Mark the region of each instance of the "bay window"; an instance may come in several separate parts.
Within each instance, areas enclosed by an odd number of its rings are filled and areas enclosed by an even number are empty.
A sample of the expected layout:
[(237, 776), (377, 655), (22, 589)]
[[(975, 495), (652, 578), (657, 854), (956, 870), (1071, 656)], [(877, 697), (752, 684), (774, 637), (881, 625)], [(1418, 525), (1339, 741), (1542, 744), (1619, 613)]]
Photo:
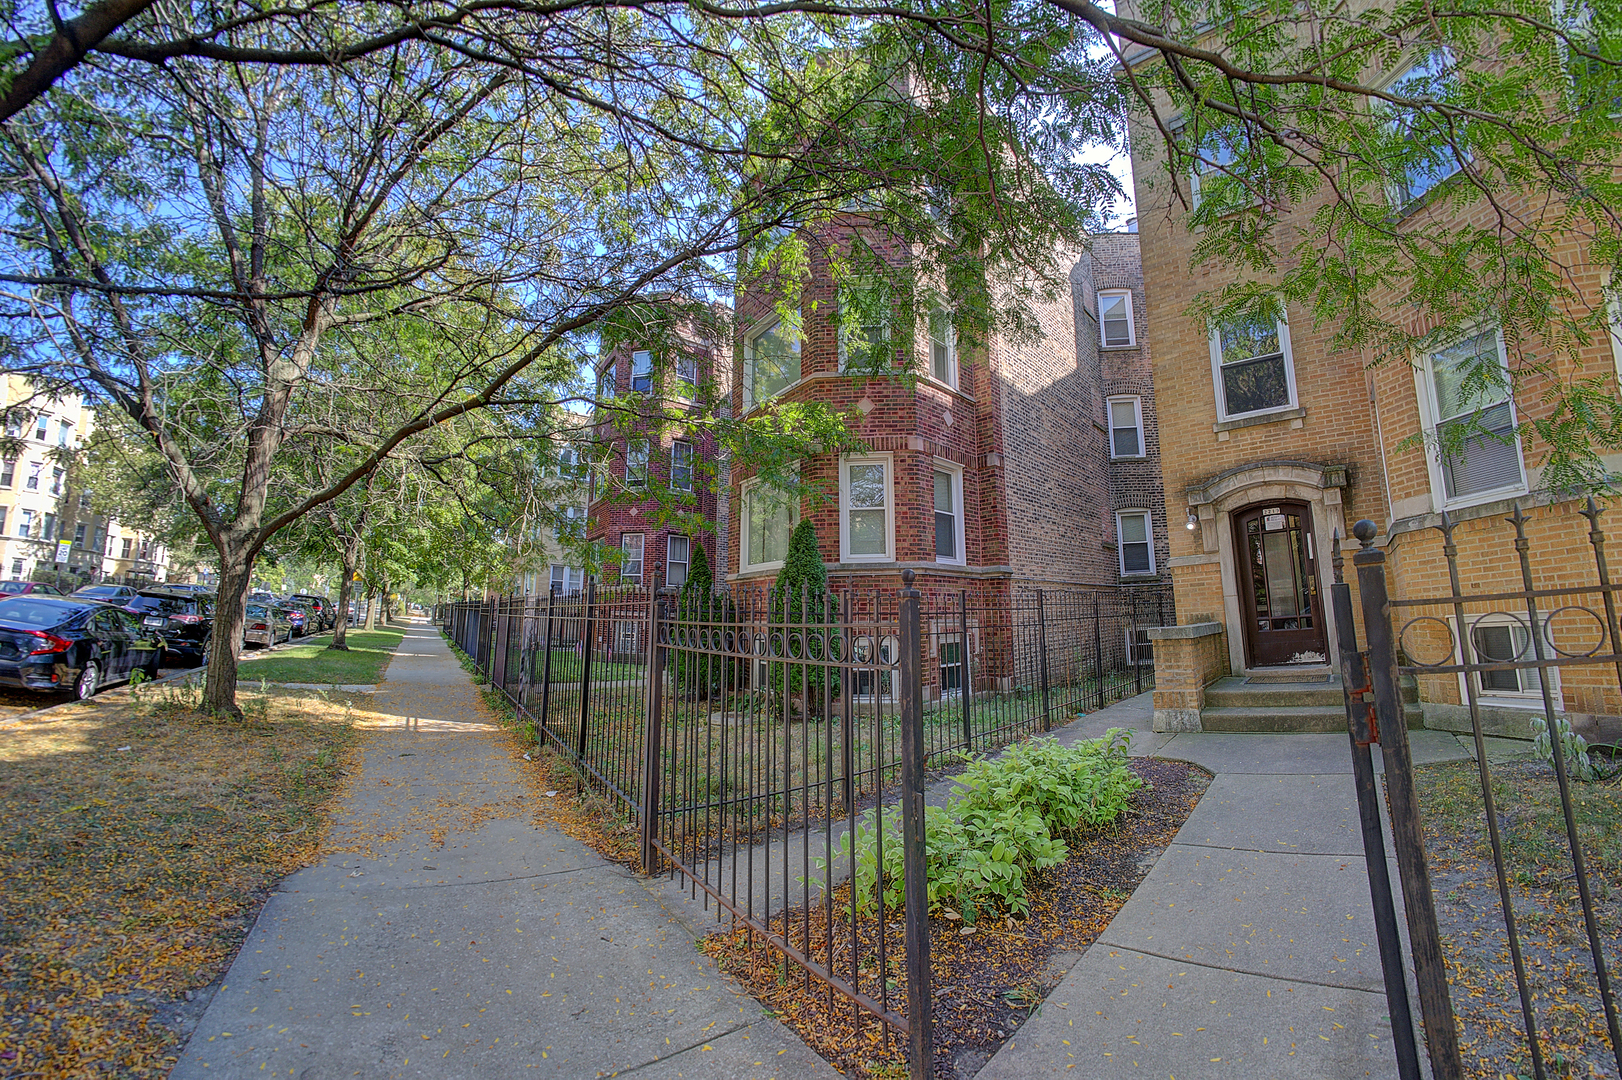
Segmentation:
[(774, 322), (744, 339), (744, 409), (750, 409), (763, 403), (799, 381), (801, 376), (800, 341), (789, 334), (780, 323)]
[(1431, 461), (1433, 486), (1440, 489), (1448, 506), (1522, 493), (1526, 485), (1507, 364), (1499, 332), (1494, 327), (1427, 354), (1420, 376), (1429, 429), (1427, 442), (1435, 448)]
[(845, 458), (841, 464), (840, 479), (841, 535), (842, 559), (846, 561), (887, 561), (893, 559), (893, 462), (889, 455)]

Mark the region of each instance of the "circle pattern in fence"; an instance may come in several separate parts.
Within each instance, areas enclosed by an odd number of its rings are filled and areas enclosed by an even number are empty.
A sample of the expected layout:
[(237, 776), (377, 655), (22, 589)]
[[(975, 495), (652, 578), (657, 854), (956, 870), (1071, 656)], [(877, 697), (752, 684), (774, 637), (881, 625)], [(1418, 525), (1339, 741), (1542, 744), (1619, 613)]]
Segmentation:
[[(1607, 642), (1606, 621), (1596, 612), (1587, 607), (1578, 605), (1566, 605), (1553, 610), (1543, 619), (1543, 639), (1555, 653), (1568, 658), (1584, 658), (1597, 655)], [(1567, 651), (1555, 639), (1556, 623), (1560, 623), (1560, 637), (1569, 642), (1580, 633), (1586, 638), (1582, 625), (1588, 621), (1581, 616), (1592, 619), (1599, 633), (1592, 646), (1582, 651)], [(1572, 613), (1572, 619), (1562, 619), (1567, 613)]]
[(1456, 641), (1452, 626), (1449, 622), (1439, 617), (1425, 615), (1410, 619), (1402, 628), (1398, 636), (1398, 642), (1403, 652), (1414, 665), (1420, 667), (1438, 667), (1452, 663), (1457, 654)]

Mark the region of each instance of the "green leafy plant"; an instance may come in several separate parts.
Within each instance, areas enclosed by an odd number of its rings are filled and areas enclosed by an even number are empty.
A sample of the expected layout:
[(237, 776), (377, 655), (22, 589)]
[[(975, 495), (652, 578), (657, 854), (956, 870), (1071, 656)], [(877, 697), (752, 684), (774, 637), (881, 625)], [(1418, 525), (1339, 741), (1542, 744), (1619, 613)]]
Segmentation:
[[(1029, 876), (1064, 862), (1070, 852), (1065, 837), (1115, 822), (1144, 781), (1126, 767), (1129, 732), (1113, 728), (1101, 738), (1064, 746), (1050, 737), (1013, 745), (997, 758), (972, 758), (946, 808), (928, 807), (925, 812), (927, 895), (931, 914), (953, 909), (970, 925), (988, 908), (1022, 916), (1030, 906), (1025, 894)], [(880, 820), (875, 809), (865, 812), (854, 831), (841, 838), (837, 856), (850, 859), (853, 901), (859, 913), (874, 910), (881, 900), (888, 910), (904, 907), (904, 858), (899, 807), (890, 807)]]
[[(1599, 778), (1590, 756), (1586, 739), (1572, 730), (1568, 719), (1563, 715), (1557, 713), (1555, 720), (1564, 759), (1569, 775), (1585, 782), (1592, 782)], [(1543, 716), (1534, 716), (1531, 721), (1534, 753), (1543, 761), (1553, 764), (1553, 745), (1547, 722)]]

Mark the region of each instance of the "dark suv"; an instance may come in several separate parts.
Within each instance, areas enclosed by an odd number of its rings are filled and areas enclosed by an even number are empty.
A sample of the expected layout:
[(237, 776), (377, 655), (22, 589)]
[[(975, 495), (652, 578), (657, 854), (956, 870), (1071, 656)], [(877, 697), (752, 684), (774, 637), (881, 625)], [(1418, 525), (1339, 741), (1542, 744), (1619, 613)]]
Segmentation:
[(306, 614), (305, 633), (316, 633), (331, 629), (336, 625), (332, 603), (325, 598), (311, 594), (293, 594), (288, 599), (289, 603), (302, 607)]
[(127, 608), (140, 614), (143, 627), (156, 633), (164, 640), (167, 650), (199, 664), (205, 662), (212, 631), (215, 594), (184, 591), (155, 587), (140, 592), (125, 603)]

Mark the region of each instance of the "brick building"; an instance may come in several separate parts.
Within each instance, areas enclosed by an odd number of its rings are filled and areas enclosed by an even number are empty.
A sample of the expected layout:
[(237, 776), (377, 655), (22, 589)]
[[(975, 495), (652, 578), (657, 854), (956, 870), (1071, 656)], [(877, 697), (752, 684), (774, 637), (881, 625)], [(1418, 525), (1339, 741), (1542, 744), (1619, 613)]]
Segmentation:
[[(1551, 414), (1543, 376), (1519, 378), (1513, 391), (1465, 392), (1457, 376), (1471, 356), (1493, 356), (1506, 372), (1514, 356), (1542, 356), (1561, 377), (1604, 375), (1615, 394), (1622, 347), (1616, 328), (1572, 356), (1530, 331), (1511, 341), (1499, 326), (1485, 324), (1401, 361), (1375, 365), (1373, 356), (1336, 347), (1334, 323), (1315, 327), (1310, 311), (1288, 303), (1277, 321), (1212, 325), (1191, 314), (1196, 295), (1236, 279), (1237, 273), (1209, 265), (1190, 268), (1198, 237), (1168, 180), (1164, 147), (1154, 135), (1133, 142), (1147, 317), (1154, 339), (1153, 371), (1170, 550), (1178, 626), (1156, 632), (1156, 727), (1161, 730), (1297, 727), (1304, 730), (1345, 730), (1338, 685), (1326, 699), (1298, 686), (1262, 703), (1257, 686), (1333, 681), (1330, 665), (1338, 645), (1328, 606), (1331, 538), (1362, 517), (1378, 523), (1396, 597), (1446, 596), (1451, 591), (1437, 526), (1443, 509), (1458, 523), (1466, 590), (1521, 587), (1505, 517), (1517, 503), (1529, 512), (1537, 549), (1572, 554), (1540, 570), (1538, 588), (1591, 585), (1596, 577), (1578, 504), (1541, 488), (1539, 465), (1549, 448), (1514, 425)], [(1553, 212), (1541, 200), (1502, 192), (1498, 210), (1443, 198), (1463, 179), (1443, 166), (1408, 178), (1390, 192), (1394, 228), (1406, 230), (1484, 221), (1493, 213), (1537, 215)], [(1492, 730), (1525, 736), (1532, 709), (1542, 710), (1536, 676), (1523, 672), (1483, 678), (1477, 688)], [(1478, 654), (1510, 660), (1530, 657), (1530, 638), (1511, 613), (1488, 607), (1467, 613), (1468, 629), (1451, 626), (1454, 643), (1467, 631)], [(1557, 701), (1574, 716), (1622, 713), (1614, 681), (1574, 667), (1559, 673)], [(1579, 237), (1548, 255), (1580, 289), (1579, 314), (1603, 311), (1613, 268), (1594, 264)], [(1461, 676), (1421, 678), (1413, 718), (1438, 726), (1468, 729)], [(1505, 439), (1474, 438), (1445, 452), (1439, 435), (1472, 416)], [(1280, 235), (1307, 230), (1320, 204), (1304, 203), (1279, 210)], [(1392, 85), (1434, 61), (1424, 53), (1401, 61)], [(1241, 678), (1254, 680), (1242, 709), (1226, 707)], [(1181, 188), (1199, 198), (1199, 177), (1185, 177)], [(1435, 328), (1412, 324), (1419, 336)]]
[(726, 565), (729, 494), (725, 467), (705, 419), (724, 407), (731, 383), (730, 351), (723, 336), (728, 314), (719, 308), (704, 316), (687, 317), (675, 329), (649, 327), (645, 333), (620, 329), (605, 335), (603, 353), (595, 369), (599, 407), (592, 421), (590, 451), (594, 461), (587, 473), (585, 538), (619, 551), (618, 562), (603, 566), (601, 576), (608, 583), (634, 583), (653, 588), (679, 588), (685, 581), (697, 546), (703, 547), (712, 567)]
[[(1032, 303), (1038, 334), (1018, 338), (998, 333), (973, 341), (943, 304), (893, 302), (875, 282), (837, 286), (830, 267), (858, 238), (891, 267), (903, 266), (907, 253), (849, 222), (813, 237), (808, 278), (798, 289), (799, 334), (783, 329), (772, 288), (747, 282), (738, 290), (732, 408), (745, 417), (767, 403), (818, 402), (853, 417), (859, 449), (802, 458), (799, 479), (816, 494), (796, 500), (771, 491), (740, 465), (731, 471), (737, 523), (728, 576), (736, 587), (767, 585), (781, 568), (789, 533), (803, 515), (813, 520), (833, 589), (899, 588), (902, 570), (915, 570), (919, 589), (938, 594), (966, 592), (973, 608), (1005, 602), (1015, 585), (1055, 587), (1156, 581), (1165, 561), (1165, 519), (1158, 487), (1157, 440), (1135, 235), (1102, 235), (1074, 263), (1069, 289)], [(918, 311), (916, 327), (899, 325), (907, 308)]]

